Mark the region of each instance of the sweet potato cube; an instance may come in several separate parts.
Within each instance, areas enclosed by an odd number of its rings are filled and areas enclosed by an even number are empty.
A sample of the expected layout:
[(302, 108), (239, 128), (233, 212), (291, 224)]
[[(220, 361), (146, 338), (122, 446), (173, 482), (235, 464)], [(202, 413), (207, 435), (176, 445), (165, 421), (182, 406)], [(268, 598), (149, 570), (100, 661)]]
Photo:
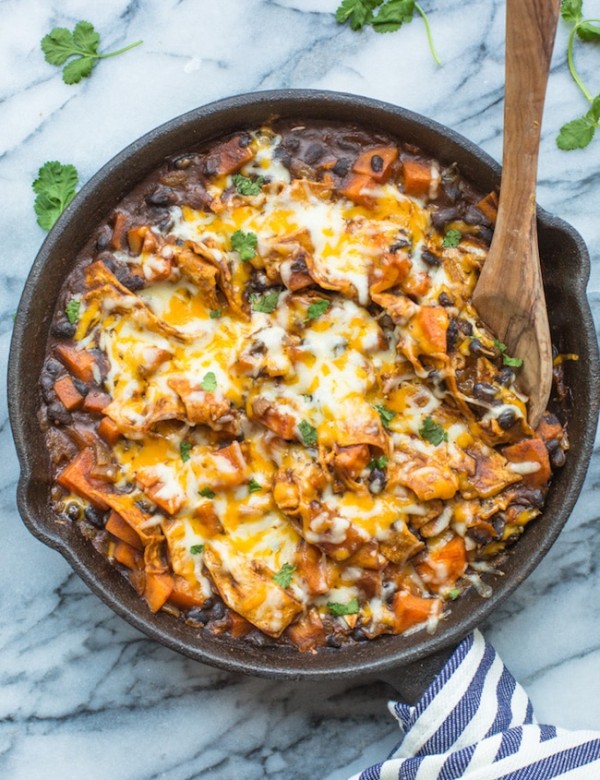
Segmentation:
[(393, 601), (393, 611), (395, 616), (394, 627), (394, 633), (401, 633), (418, 624), (427, 621), (430, 617), (439, 615), (441, 611), (441, 603), (439, 599), (427, 599), (416, 596), (406, 592), (399, 592), (395, 594)]
[(343, 182), (339, 190), (340, 194), (357, 204), (368, 208), (372, 208), (374, 204), (374, 199), (370, 191), (371, 188), (374, 183), (374, 179), (370, 176), (362, 174), (352, 174)]
[(120, 540), (115, 543), (113, 551), (113, 558), (120, 563), (130, 569), (139, 569), (142, 565), (143, 559), (139, 552), (134, 547)]
[(173, 592), (174, 586), (173, 578), (170, 574), (164, 573), (156, 573), (147, 571), (145, 581), (144, 597), (148, 605), (152, 612), (157, 612), (162, 608)]
[(68, 370), (71, 374), (87, 383), (91, 383), (94, 379), (94, 368), (96, 364), (94, 357), (91, 353), (83, 349), (79, 349), (62, 343), (55, 346), (55, 354)]
[(118, 427), (114, 421), (108, 417), (104, 417), (98, 427), (98, 434), (105, 442), (111, 446), (114, 446), (121, 436), (121, 433)]
[(68, 411), (72, 411), (80, 407), (84, 401), (84, 397), (76, 388), (71, 377), (66, 375), (56, 381), (54, 385), (54, 389), (59, 400)]
[(422, 197), (428, 195), (432, 180), (432, 173), (431, 164), (409, 158), (403, 161), (402, 175), (404, 192), (409, 195), (418, 197)]
[(108, 394), (98, 390), (90, 390), (83, 401), (82, 409), (87, 412), (97, 414), (102, 413), (103, 409), (110, 404), (112, 399)]
[(392, 165), (398, 157), (398, 148), (394, 146), (388, 147), (380, 147), (363, 152), (357, 159), (352, 168), (353, 172), (368, 176), (378, 182), (384, 182), (388, 179), (392, 169)]
[(504, 448), (501, 452), (509, 462), (515, 464), (522, 464), (514, 470), (522, 475), (524, 483), (531, 487), (543, 487), (551, 477), (551, 470), (548, 453), (544, 442), (539, 438), (534, 439), (525, 439), (517, 443)]
[(114, 509), (110, 514), (105, 527), (107, 531), (120, 540), (126, 543), (136, 549), (142, 551), (144, 546), (138, 534)]

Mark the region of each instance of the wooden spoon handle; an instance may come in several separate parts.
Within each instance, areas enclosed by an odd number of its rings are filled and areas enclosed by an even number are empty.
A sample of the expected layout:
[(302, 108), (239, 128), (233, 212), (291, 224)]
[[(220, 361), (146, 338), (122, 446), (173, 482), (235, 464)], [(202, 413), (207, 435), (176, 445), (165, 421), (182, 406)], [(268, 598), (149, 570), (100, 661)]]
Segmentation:
[[(502, 194), (509, 204), (517, 200), (513, 210), (517, 214), (522, 213), (520, 209), (535, 190), (537, 178), (537, 165), (541, 124), (549, 70), (559, 13), (560, 0), (507, 0), (506, 29), (506, 75), (504, 121), (506, 143), (503, 150)], [(528, 203), (528, 213), (535, 209), (535, 203)]]

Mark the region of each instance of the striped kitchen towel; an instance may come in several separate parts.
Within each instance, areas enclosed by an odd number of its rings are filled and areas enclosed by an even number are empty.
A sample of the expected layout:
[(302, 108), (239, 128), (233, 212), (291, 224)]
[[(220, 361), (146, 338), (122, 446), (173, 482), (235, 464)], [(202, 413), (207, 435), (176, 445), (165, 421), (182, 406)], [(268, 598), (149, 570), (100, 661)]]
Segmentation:
[(600, 732), (586, 731), (573, 732), (537, 723), (528, 696), (506, 668), (492, 647), (477, 630), (463, 641), (416, 705), (412, 706), (391, 701), (388, 708), (398, 720), (403, 737), (386, 761), (371, 766), (350, 780), (518, 780), (549, 780), (554, 777), (569, 780), (600, 780)]

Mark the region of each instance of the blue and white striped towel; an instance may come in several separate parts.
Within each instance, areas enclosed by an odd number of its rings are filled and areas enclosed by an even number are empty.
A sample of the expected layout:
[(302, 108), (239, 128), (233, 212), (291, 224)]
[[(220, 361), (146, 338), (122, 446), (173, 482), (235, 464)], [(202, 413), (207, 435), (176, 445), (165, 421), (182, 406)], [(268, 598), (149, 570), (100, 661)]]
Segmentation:
[(392, 701), (388, 707), (399, 723), (403, 738), (387, 760), (372, 766), (350, 780), (507, 780), (600, 780), (600, 732), (588, 731), (573, 732), (536, 723), (529, 697), (506, 668), (492, 647), (477, 630), (462, 642), (415, 707)]

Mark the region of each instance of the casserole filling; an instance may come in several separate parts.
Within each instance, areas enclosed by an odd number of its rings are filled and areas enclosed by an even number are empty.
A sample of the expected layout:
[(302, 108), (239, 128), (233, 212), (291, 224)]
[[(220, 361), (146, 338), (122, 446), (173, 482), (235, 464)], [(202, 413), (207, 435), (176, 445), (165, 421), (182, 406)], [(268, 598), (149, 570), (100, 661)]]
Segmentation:
[(455, 170), (392, 138), (351, 126), (287, 121), (236, 134), (170, 161), (126, 197), (80, 255), (59, 300), (41, 381), (44, 402), (40, 411), (53, 466), (52, 504), (60, 521), (76, 521), (95, 547), (122, 571), (152, 611), (164, 610), (203, 629), (261, 643), (283, 643), (306, 651), (436, 626), (450, 603), (471, 585), (486, 595), (481, 573), (495, 569), (506, 546), (540, 513), (553, 467), (562, 466), (569, 442), (557, 417), (547, 412), (536, 432), (527, 423), (526, 399), (517, 389), (519, 363), (480, 321), (469, 301), (492, 236), (497, 198), (475, 192)]

